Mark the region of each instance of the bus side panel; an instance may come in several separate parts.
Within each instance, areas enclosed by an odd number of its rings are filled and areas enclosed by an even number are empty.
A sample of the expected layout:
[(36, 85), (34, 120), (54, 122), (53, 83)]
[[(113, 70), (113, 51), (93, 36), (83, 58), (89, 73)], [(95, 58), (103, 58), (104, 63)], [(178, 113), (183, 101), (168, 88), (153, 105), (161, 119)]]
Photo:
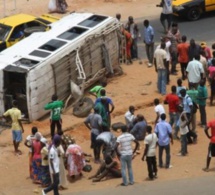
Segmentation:
[(3, 87), (4, 79), (3, 75), (3, 71), (1, 68), (0, 73), (0, 115), (1, 117), (4, 112), (5, 112), (4, 103), (4, 93), (3, 90), (4, 92)]
[(29, 91), (30, 89), (29, 98), (29, 110), (31, 110), (30, 115), (30, 120), (36, 120), (45, 115), (45, 114), (49, 112), (44, 110), (44, 105), (51, 101), (51, 96), (55, 93), (54, 82), (54, 77), (53, 72), (51, 66), (47, 62), (44, 64), (36, 68), (31, 70), (29, 73), (29, 78), (34, 78), (34, 81), (33, 79), (29, 79)]

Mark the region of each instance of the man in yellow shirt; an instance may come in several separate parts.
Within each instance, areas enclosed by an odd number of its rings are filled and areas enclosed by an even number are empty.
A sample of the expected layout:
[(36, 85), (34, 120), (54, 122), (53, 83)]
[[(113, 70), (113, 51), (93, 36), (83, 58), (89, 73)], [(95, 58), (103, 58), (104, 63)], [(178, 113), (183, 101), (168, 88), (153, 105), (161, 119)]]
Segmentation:
[(19, 145), (22, 140), (22, 133), (24, 133), (24, 130), (21, 121), (22, 121), (21, 116), (21, 112), (17, 107), (17, 102), (15, 99), (12, 104), (13, 104), (13, 107), (5, 112), (3, 115), (4, 119), (5, 118), (9, 116), (12, 120), (12, 132), (13, 142), (15, 153), (16, 154), (20, 155), (23, 153), (18, 149), (19, 147)]

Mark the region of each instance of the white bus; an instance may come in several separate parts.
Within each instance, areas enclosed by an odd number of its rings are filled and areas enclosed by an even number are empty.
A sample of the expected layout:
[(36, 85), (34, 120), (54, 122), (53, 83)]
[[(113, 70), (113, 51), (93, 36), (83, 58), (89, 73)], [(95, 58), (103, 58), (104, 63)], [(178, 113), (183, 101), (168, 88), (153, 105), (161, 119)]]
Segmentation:
[(23, 114), (31, 121), (39, 119), (47, 113), (43, 108), (46, 103), (50, 101), (52, 95), (57, 94), (60, 100), (66, 100), (70, 93), (70, 82), (71, 80), (78, 85), (82, 84), (83, 80), (87, 83), (86, 88), (90, 85), (101, 77), (108, 73), (111, 74), (120, 67), (120, 54), (122, 38), (120, 29), (121, 25), (115, 18), (91, 13), (71, 13), (71, 14), (52, 24), (51, 25), (51, 31), (35, 33), (2, 52), (0, 54), (0, 115), (6, 110), (11, 107), (12, 100), (16, 99)]

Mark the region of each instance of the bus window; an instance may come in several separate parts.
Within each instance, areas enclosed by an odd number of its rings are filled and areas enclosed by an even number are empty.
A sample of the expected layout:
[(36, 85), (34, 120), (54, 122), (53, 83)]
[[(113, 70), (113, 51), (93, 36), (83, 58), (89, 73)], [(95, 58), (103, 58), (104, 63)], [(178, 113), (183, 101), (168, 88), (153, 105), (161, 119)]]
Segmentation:
[(23, 58), (13, 63), (16, 65), (19, 66), (21, 65), (22, 66), (32, 67), (40, 62), (38, 61), (25, 58)]
[(96, 15), (94, 15), (92, 16), (78, 24), (78, 25), (88, 27), (94, 27), (105, 20), (105, 19), (109, 18), (108, 17)]
[(55, 40), (53, 39), (49, 41), (40, 47), (38, 48), (41, 49), (53, 52), (54, 51), (65, 45), (67, 42), (62, 41), (58, 40)]
[(74, 27), (69, 30), (65, 32), (58, 36), (58, 38), (69, 40), (73, 40), (74, 39), (88, 30), (88, 29), (78, 27)]
[(37, 50), (35, 50), (28, 55), (30, 55), (42, 58), (45, 58), (51, 54), (51, 53), (46, 52)]

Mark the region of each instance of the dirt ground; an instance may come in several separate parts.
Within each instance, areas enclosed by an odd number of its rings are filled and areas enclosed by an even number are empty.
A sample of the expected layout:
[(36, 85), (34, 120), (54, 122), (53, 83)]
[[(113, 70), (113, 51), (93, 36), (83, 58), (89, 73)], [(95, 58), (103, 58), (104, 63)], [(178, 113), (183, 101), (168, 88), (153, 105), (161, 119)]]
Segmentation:
[[(132, 65), (121, 65), (124, 71), (124, 75), (110, 80), (107, 87), (107, 95), (113, 99), (116, 108), (112, 115), (112, 122), (124, 122), (124, 114), (127, 110), (129, 105), (133, 105), (138, 109), (135, 114), (142, 113), (150, 124), (155, 118), (154, 108), (152, 104), (154, 98), (164, 98), (156, 92), (156, 74), (153, 68), (147, 68), (144, 60), (142, 65), (137, 61)], [(18, 157), (13, 154), (13, 149), (11, 141), (11, 133), (9, 129), (0, 134), (0, 195), (41, 194), (41, 187), (32, 183), (28, 176), (28, 149), (21, 144), (22, 155)], [(175, 180), (183, 178), (189, 178), (209, 175), (213, 175), (215, 170), (213, 159), (211, 165), (212, 169), (207, 174), (201, 170), (205, 165), (205, 161), (207, 150), (209, 140), (205, 136), (202, 128), (197, 127), (198, 137), (198, 143), (195, 145), (190, 145), (188, 148), (189, 155), (185, 157), (180, 157), (176, 156), (180, 149), (180, 145), (179, 141), (175, 141), (173, 146), (171, 146), (171, 163), (174, 168), (167, 170), (163, 169), (159, 169), (157, 182), (165, 180)], [(69, 7), (69, 11), (86, 11), (106, 14), (114, 16), (118, 12), (122, 14), (122, 20), (126, 20), (129, 15), (133, 15), (135, 18), (146, 17), (149, 19), (158, 15), (160, 10), (155, 7), (159, 0), (138, 0), (134, 1), (122, 0), (105, 1), (99, 0), (67, 0)], [(71, 134), (86, 153), (93, 153), (89, 148), (90, 143), (89, 138), (91, 133), (83, 126), (83, 120), (72, 116), (70, 109), (63, 116), (63, 130), (71, 129), (71, 131), (66, 131), (67, 134)], [(100, 188), (107, 188), (110, 186), (117, 186), (121, 183), (121, 179), (115, 179), (94, 183), (87, 179), (91, 175), (95, 172), (98, 166), (93, 163), (91, 158), (91, 164), (93, 167), (92, 173), (85, 173), (82, 178), (69, 183), (68, 188), (65, 192), (70, 192), (92, 190)], [(12, 0), (7, 0), (7, 5), (6, 14), (9, 15), (15, 13), (30, 13), (35, 15), (39, 15), (47, 12), (47, 8), (48, 0), (31, 0), (27, 1), (21, 0), (17, 1), (17, 9), (13, 10), (14, 5)], [(136, 183), (146, 183), (145, 179), (147, 175), (146, 163), (141, 161), (142, 152), (144, 147), (141, 142), (141, 154), (136, 157), (133, 162), (134, 176)], [(36, 121), (31, 124), (24, 125), (25, 131), (24, 138), (29, 134), (32, 126), (37, 126), (44, 136), (49, 133), (49, 121), (46, 119), (42, 121)], [(207, 116), (208, 120), (214, 118), (214, 107), (207, 106)], [(176, 80), (180, 75), (171, 77), (171, 81), (167, 91), (170, 92), (170, 86), (176, 84)], [(197, 124), (199, 121), (199, 112), (197, 115)], [(0, 5), (0, 10), (3, 9), (3, 5)], [(188, 85), (185, 81), (183, 85)], [(117, 137), (120, 133), (116, 132)], [(165, 106), (167, 113), (168, 108)]]

